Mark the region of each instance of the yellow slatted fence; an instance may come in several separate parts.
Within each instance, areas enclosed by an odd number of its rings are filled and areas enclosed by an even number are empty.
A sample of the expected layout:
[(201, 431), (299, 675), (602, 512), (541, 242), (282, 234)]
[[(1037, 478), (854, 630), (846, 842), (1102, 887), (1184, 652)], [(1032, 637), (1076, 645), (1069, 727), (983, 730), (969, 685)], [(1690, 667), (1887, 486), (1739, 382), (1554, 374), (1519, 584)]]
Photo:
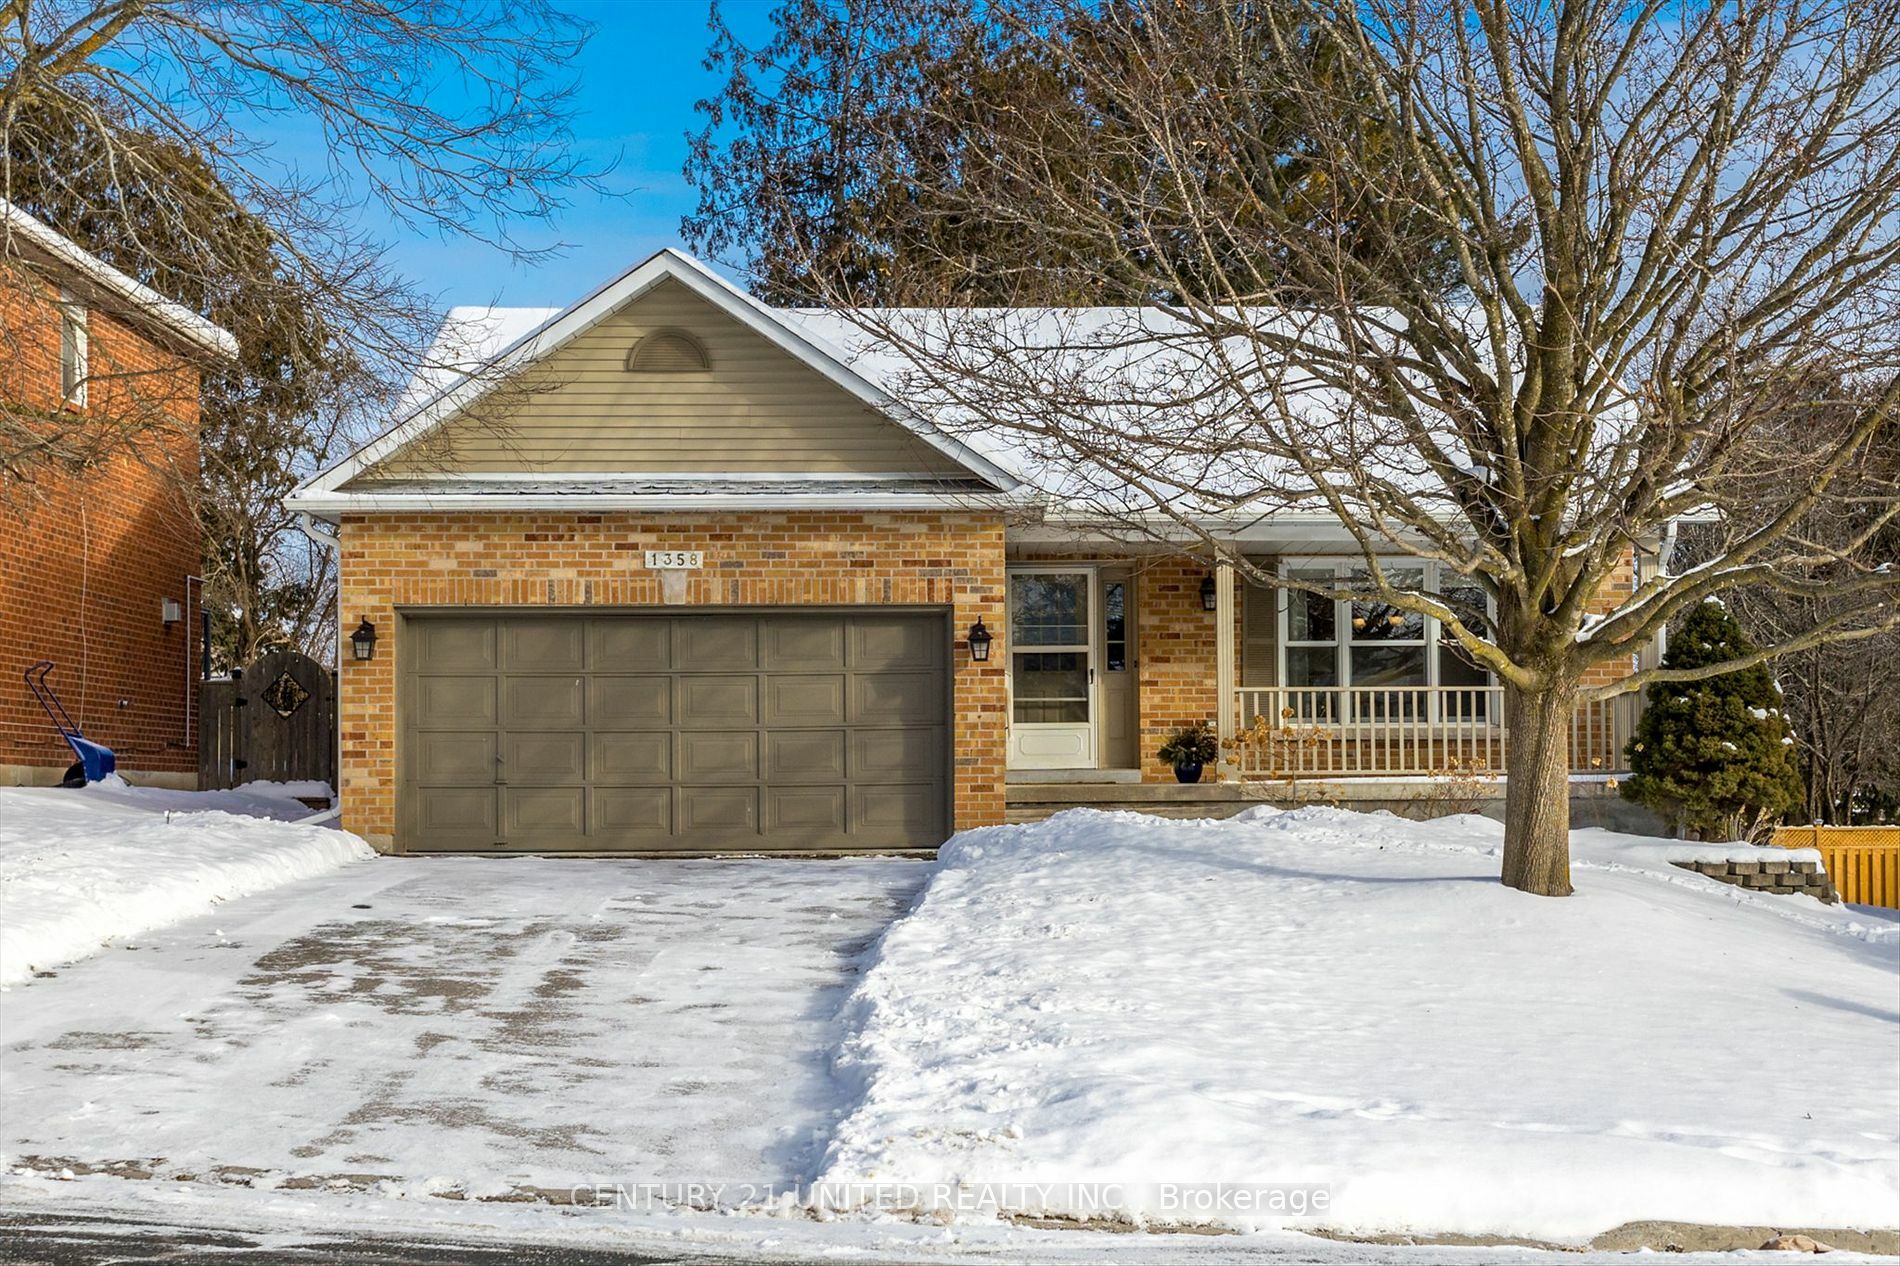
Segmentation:
[(1815, 848), (1821, 853), (1825, 869), (1843, 902), (1900, 909), (1900, 826), (1827, 826), (1777, 827), (1773, 843), (1786, 848)]

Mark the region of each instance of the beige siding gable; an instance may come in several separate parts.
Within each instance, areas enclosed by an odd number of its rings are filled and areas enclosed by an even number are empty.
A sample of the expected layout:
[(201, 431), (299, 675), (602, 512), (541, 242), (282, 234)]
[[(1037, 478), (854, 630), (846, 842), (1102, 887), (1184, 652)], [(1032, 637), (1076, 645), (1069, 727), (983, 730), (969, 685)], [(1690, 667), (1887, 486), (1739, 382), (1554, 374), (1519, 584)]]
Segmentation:
[[(445, 474), (531, 474), (598, 473), (680, 475), (791, 473), (838, 476), (894, 475), (967, 479), (971, 472), (674, 280), (647, 291), (454, 417), (351, 482), (348, 488), (373, 487), (376, 480)], [(649, 335), (682, 335), (703, 349), (708, 369), (690, 367), (677, 341), (663, 337), (667, 353), (658, 372), (629, 370), (630, 353)]]

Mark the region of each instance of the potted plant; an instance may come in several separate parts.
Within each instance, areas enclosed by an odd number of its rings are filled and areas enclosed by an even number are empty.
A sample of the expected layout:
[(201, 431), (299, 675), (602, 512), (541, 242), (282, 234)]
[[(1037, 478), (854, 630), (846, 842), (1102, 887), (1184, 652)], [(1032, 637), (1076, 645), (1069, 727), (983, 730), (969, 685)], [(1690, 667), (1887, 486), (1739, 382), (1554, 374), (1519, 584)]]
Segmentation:
[(1173, 767), (1178, 782), (1189, 784), (1198, 782), (1206, 765), (1218, 759), (1219, 746), (1217, 737), (1212, 727), (1204, 722), (1195, 722), (1177, 730), (1158, 751), (1158, 758)]

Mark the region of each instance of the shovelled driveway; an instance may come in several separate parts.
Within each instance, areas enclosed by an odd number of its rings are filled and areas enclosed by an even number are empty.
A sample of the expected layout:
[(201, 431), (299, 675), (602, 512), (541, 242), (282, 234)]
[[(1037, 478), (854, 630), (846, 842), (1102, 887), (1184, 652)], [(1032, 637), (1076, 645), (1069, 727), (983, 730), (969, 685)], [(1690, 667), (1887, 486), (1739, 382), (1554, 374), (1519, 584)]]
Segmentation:
[(219, 915), (150, 934), (0, 996), (0, 1052), (8, 1104), (0, 1139), (8, 1163), (37, 1172), (111, 1172), (132, 1180), (184, 1180), (294, 1189), (346, 1188), (482, 1199), (556, 1198), (578, 1186), (652, 1190), (662, 1203), (738, 1203), (806, 1179), (849, 1095), (830, 1072), (841, 1007), (865, 950), (922, 885), (927, 864), (913, 861), (596, 861), (519, 859), (383, 859), (229, 905)]

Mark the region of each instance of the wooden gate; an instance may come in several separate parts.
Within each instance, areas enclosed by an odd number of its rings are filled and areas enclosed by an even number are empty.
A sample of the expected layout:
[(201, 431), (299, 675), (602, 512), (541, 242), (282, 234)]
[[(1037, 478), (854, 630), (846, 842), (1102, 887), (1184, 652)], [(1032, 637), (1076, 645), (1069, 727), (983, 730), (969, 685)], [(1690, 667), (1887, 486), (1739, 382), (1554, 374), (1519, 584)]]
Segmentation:
[(336, 723), (334, 676), (315, 660), (294, 650), (267, 653), (229, 679), (209, 679), (200, 684), (199, 788), (224, 789), (255, 781), (319, 781), (335, 785)]

